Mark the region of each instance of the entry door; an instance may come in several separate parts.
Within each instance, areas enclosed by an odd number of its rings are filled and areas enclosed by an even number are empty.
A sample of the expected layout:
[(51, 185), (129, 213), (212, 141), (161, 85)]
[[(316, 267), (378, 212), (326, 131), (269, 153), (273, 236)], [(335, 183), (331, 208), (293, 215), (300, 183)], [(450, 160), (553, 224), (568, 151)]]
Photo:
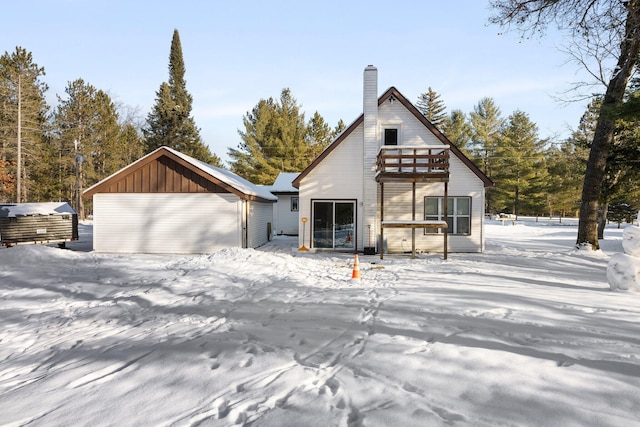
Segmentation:
[(314, 201), (312, 214), (313, 222), (313, 247), (321, 249), (355, 249), (355, 201)]

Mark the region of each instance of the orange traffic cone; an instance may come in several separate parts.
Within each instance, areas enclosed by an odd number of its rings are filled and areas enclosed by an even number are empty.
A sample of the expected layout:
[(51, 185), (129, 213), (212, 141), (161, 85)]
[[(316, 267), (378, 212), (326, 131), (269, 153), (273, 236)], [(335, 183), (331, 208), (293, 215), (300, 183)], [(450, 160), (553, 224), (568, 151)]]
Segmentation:
[(354, 254), (354, 263), (352, 275), (352, 279), (350, 280), (360, 282), (361, 280), (359, 261), (359, 259), (358, 254)]

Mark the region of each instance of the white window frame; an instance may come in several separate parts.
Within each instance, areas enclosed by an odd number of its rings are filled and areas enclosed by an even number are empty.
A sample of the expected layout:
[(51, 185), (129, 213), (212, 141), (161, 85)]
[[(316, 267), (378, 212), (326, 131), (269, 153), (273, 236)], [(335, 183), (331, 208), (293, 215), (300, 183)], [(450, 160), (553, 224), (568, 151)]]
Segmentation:
[[(471, 230), (472, 199), (470, 196), (450, 196), (448, 199), (448, 211), (447, 220), (449, 225), (448, 234), (455, 235), (471, 235), (472, 229)], [(443, 211), (444, 213), (443, 205), (444, 197), (440, 196), (425, 196), (424, 201), (424, 220), (435, 220), (440, 221), (444, 220)], [(427, 204), (428, 199), (437, 199), (438, 205), (438, 211), (437, 215), (427, 215)], [(467, 219), (466, 227), (469, 232), (458, 232), (459, 219)], [(424, 234), (438, 234), (443, 233), (443, 230), (437, 229), (424, 229)], [(459, 201), (464, 199), (468, 208), (468, 212), (461, 212), (462, 206), (458, 207)]]

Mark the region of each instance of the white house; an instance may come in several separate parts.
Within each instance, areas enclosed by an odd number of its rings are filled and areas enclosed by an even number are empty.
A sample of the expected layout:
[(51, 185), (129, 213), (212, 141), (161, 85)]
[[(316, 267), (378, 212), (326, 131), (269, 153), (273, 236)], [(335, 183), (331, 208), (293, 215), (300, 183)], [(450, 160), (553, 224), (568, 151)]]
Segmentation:
[(281, 172), (277, 177), (273, 185), (265, 187), (279, 199), (273, 206), (273, 233), (280, 235), (290, 235), (294, 236), (298, 234), (299, 220), (298, 209), (299, 211), (299, 200), (298, 189), (292, 186), (292, 182), (300, 173)]
[(485, 189), (493, 183), (456, 147), (437, 129), (393, 86), (377, 97), (377, 69), (369, 65), (364, 72), (364, 100), (363, 113), (320, 154), (292, 183), (299, 191), (299, 216), (309, 218), (306, 241), (302, 241), (301, 231), (299, 244), (318, 249), (375, 252), (445, 252), (481, 252), (484, 248), (484, 220)]
[(84, 197), (93, 197), (93, 249), (98, 252), (147, 253), (179, 253), (183, 254), (206, 253), (229, 247), (254, 248), (267, 242), (272, 233), (273, 205), (278, 199), (266, 189), (253, 184), (229, 171), (209, 165), (168, 147), (161, 147), (84, 191)]

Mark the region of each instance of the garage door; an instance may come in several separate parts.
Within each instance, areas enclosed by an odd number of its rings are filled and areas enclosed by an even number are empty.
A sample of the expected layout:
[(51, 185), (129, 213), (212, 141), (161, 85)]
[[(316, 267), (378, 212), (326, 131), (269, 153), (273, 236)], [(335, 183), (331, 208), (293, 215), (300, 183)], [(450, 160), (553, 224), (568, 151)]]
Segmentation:
[(94, 218), (93, 247), (97, 252), (145, 253), (209, 253), (222, 248), (242, 247), (242, 202), (237, 196), (230, 194), (194, 193), (99, 193), (94, 195)]

